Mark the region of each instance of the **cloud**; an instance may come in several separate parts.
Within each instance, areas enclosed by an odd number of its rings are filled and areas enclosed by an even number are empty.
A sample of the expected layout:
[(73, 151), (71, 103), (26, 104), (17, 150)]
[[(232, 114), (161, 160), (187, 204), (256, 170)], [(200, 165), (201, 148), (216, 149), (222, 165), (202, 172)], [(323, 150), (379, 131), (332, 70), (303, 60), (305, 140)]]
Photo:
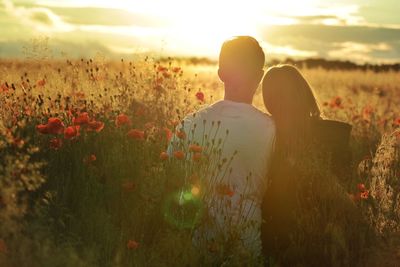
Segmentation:
[(391, 63), (395, 62), (399, 59), (384, 58), (380, 58), (374, 55), (375, 53), (384, 52), (390, 52), (393, 48), (386, 43), (383, 42), (375, 44), (367, 44), (351, 42), (345, 42), (341, 43), (336, 43), (332, 44), (334, 49), (328, 52), (327, 55), (329, 58), (336, 59), (350, 58), (354, 61), (363, 63), (364, 62), (369, 62), (379, 60), (380, 62)]
[(63, 21), (60, 17), (53, 13), (50, 9), (42, 7), (33, 7), (15, 6), (12, 1), (8, 0), (3, 0), (3, 3), (6, 13), (12, 16), (19, 22), (30, 28), (34, 29), (36, 31), (50, 33), (55, 31), (58, 32), (67, 32), (73, 30), (73, 27)]
[(273, 45), (265, 41), (260, 43), (265, 52), (269, 54), (273, 54), (274, 56), (283, 57), (292, 57), (303, 58), (314, 57), (318, 55), (318, 52), (314, 51), (306, 50), (301, 50), (297, 49), (290, 45), (280, 46)]

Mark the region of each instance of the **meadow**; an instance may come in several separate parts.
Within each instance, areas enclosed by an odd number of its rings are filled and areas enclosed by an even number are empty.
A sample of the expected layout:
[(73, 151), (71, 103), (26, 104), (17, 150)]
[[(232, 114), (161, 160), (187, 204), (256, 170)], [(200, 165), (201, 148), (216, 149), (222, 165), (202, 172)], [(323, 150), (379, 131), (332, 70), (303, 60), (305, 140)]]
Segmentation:
[[(215, 65), (192, 65), (170, 60), (160, 62), (146, 57), (131, 60), (110, 61), (99, 57), (94, 59), (70, 60), (1, 60), (0, 66), (0, 266), (249, 266), (244, 252), (229, 249), (229, 244), (212, 243), (200, 250), (192, 246), (192, 235), (204, 212), (201, 178), (211, 161), (207, 156), (207, 149), (188, 145), (171, 157), (166, 152), (169, 141), (174, 134), (185, 140), (185, 136), (176, 131), (176, 127), (184, 116), (223, 97), (223, 85), (218, 79)], [(353, 127), (350, 142), (352, 154), (351, 168), (340, 178), (317, 164), (312, 165), (315, 187), (306, 194), (316, 209), (304, 209), (298, 223), (299, 235), (293, 242), (290, 253), (285, 255), (300, 266), (326, 266), (391, 266), (400, 261), (398, 236), (400, 215), (400, 173), (399, 169), (400, 131), (400, 74), (393, 72), (347, 71), (301, 68), (302, 72), (313, 87), (325, 117), (351, 123)], [(259, 89), (253, 105), (265, 111)], [(220, 193), (222, 198), (229, 198), (234, 192), (224, 188)], [(299, 252), (304, 246), (313, 251), (315, 255)], [(192, 173), (185, 172), (189, 163)], [(351, 213), (351, 219), (343, 220), (347, 215)]]

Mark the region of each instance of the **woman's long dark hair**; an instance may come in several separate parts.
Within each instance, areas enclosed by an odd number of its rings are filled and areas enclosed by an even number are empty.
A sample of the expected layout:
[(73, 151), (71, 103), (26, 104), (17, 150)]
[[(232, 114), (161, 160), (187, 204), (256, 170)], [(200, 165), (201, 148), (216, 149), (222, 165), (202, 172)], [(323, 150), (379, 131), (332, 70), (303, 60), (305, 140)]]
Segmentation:
[(285, 150), (289, 149), (293, 151), (306, 143), (310, 137), (310, 123), (314, 120), (321, 118), (321, 114), (316, 100), (311, 87), (297, 68), (291, 65), (278, 65), (268, 69), (264, 77), (262, 85), (264, 103), (267, 109), (271, 114), (275, 122), (277, 131), (276, 146), (281, 150)]

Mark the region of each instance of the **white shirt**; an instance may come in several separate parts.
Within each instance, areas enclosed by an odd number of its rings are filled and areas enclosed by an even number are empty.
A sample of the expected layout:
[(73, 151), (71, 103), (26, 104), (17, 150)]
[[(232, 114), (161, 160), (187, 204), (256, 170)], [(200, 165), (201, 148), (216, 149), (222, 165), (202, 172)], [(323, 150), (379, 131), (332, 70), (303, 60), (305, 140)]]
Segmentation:
[[(231, 225), (239, 225), (245, 220), (254, 222), (252, 229), (241, 230), (241, 237), (247, 248), (252, 247), (253, 253), (259, 254), (261, 247), (260, 235), (261, 215), (261, 202), (266, 188), (268, 164), (272, 153), (275, 136), (275, 126), (271, 117), (249, 104), (225, 100), (221, 100), (193, 114), (187, 116), (180, 127), (185, 131), (189, 143), (197, 143), (202, 146), (212, 146), (212, 139), (214, 139), (214, 148), (220, 142), (221, 154), (220, 160), (225, 158), (229, 161), (233, 155), (237, 152), (230, 164), (231, 172), (228, 170), (223, 178), (218, 183), (227, 184), (234, 194), (224, 196), (222, 202), (220, 197), (215, 196), (215, 201), (209, 200), (210, 215), (215, 221), (218, 228), (228, 231)], [(233, 218), (233, 222), (227, 223), (226, 216)], [(169, 153), (172, 154), (173, 144), (169, 149)], [(219, 172), (224, 172), (224, 167)], [(210, 182), (215, 184), (215, 179)], [(174, 136), (172, 143), (176, 140)], [(209, 176), (204, 179), (211, 179)]]

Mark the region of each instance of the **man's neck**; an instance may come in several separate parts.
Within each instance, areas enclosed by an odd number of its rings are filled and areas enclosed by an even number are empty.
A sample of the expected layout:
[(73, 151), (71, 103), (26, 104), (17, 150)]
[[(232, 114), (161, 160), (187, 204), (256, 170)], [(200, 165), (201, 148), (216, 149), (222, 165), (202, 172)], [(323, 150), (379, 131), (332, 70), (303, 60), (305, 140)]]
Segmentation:
[(241, 92), (243, 92), (243, 90), (227, 90), (225, 87), (225, 91), (224, 100), (227, 100), (240, 103), (252, 104), (253, 100), (253, 96), (252, 95), (240, 93)]

